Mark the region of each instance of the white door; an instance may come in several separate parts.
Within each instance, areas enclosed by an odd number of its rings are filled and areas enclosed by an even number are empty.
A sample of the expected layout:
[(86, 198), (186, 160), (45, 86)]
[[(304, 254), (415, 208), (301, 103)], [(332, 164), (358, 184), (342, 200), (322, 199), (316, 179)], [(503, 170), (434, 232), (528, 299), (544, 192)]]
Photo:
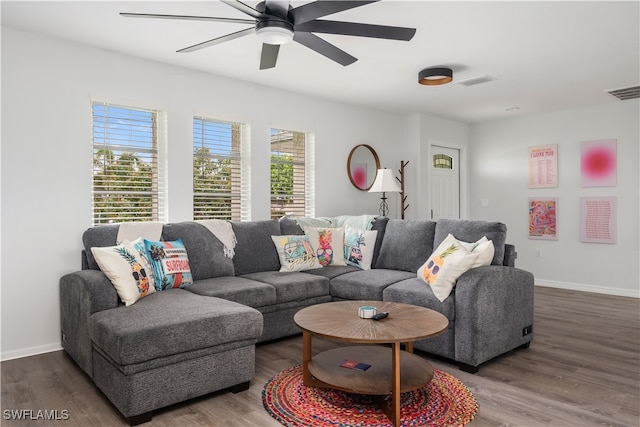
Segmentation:
[(460, 165), (459, 161), (460, 155), (459, 150), (432, 145), (431, 148), (430, 171), (431, 193), (431, 219), (435, 221), (441, 218), (455, 219), (460, 217)]

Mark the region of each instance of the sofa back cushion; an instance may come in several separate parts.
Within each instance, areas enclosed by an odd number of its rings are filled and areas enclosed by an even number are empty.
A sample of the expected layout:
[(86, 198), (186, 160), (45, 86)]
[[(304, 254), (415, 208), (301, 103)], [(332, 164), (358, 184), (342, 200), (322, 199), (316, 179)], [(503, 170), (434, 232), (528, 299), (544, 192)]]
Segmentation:
[(164, 224), (162, 240), (167, 241), (174, 241), (180, 239), (183, 243), (187, 252), (193, 280), (200, 280), (217, 277), (230, 276), (234, 276), (234, 265), (232, 259), (225, 256), (223, 244), (204, 226), (195, 222), (181, 222), (177, 223)]
[(390, 219), (387, 224), (377, 260), (375, 266), (378, 269), (390, 269), (411, 272), (417, 272), (418, 268), (427, 260), (433, 251), (433, 246), (436, 222), (421, 220), (410, 220)]
[(119, 224), (108, 224), (89, 228), (83, 233), (82, 238), (83, 245), (84, 247), (82, 263), (82, 269), (100, 270), (91, 250), (92, 247), (104, 247), (115, 246), (119, 228)]
[(265, 221), (235, 222), (231, 222), (237, 241), (233, 263), (236, 275), (240, 275), (265, 271), (276, 271), (280, 269), (280, 263), (277, 251), (272, 240), (271, 236), (277, 235), (281, 235), (279, 220), (263, 220)]
[(493, 241), (494, 249), (494, 256), (491, 265), (503, 265), (505, 254), (505, 246), (507, 229), (505, 224), (498, 222), (494, 222), (475, 220), (449, 219), (439, 219), (436, 224), (433, 246), (435, 249), (450, 233), (457, 239), (466, 242), (475, 242), (484, 236)]

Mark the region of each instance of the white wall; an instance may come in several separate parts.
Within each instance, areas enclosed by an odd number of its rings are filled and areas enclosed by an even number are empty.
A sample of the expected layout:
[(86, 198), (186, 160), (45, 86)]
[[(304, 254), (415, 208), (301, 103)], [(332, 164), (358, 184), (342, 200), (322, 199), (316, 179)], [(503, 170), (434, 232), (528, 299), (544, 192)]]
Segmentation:
[[(2, 309), (2, 360), (60, 348), (58, 285), (60, 276), (80, 268), (81, 233), (91, 225), (91, 98), (163, 109), (168, 113), (169, 165), (169, 221), (192, 220), (192, 117), (194, 112), (209, 114), (213, 117), (250, 123), (252, 133), (252, 219), (269, 218), (269, 156), (268, 129), (272, 126), (316, 134), (316, 216), (378, 213), (379, 197), (353, 188), (346, 174), (346, 159), (352, 146), (365, 143), (375, 148), (383, 164), (395, 168), (399, 166), (400, 152), (390, 141), (400, 141), (403, 130), (403, 117), (274, 90), (19, 31), (2, 28), (2, 219), (1, 265)], [(394, 217), (398, 210), (395, 203), (390, 213)]]
[(409, 206), (405, 213), (405, 219), (431, 219), (430, 213), (431, 209), (429, 175), (431, 168), (431, 145), (439, 145), (460, 150), (460, 175), (461, 217), (466, 218), (468, 214), (466, 205), (467, 190), (468, 186), (467, 173), (469, 134), (469, 125), (448, 119), (420, 114), (412, 114), (405, 117), (404, 126), (404, 133), (403, 160), (408, 160), (409, 164), (405, 170), (405, 191), (408, 197), (406, 202)]
[[(565, 288), (635, 297), (640, 297), (639, 206), (640, 159), (639, 148), (640, 110), (638, 100), (614, 101), (608, 104), (598, 106), (483, 123), (471, 126), (470, 156), (473, 160), (469, 172), (470, 189), (469, 194), (470, 216), (475, 219), (500, 220), (508, 225), (508, 241), (515, 244), (518, 252), (517, 266), (535, 274), (537, 284)], [(617, 244), (581, 243), (579, 231), (580, 216), (579, 199), (585, 196), (616, 196), (618, 205), (617, 224)], [(580, 188), (580, 141), (617, 138), (617, 187)], [(559, 187), (544, 189), (528, 189), (528, 146), (558, 144), (559, 162), (558, 169)], [(528, 198), (532, 196), (558, 197), (558, 241), (528, 240)], [(481, 199), (488, 199), (489, 207), (481, 207)], [(542, 250), (542, 258), (536, 257), (537, 248)]]

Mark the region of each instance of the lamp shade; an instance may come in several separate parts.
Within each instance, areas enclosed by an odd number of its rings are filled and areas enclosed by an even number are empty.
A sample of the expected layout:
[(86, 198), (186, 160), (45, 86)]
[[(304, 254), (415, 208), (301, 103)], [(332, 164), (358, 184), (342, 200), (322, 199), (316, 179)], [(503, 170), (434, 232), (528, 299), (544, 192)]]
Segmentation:
[(369, 188), (369, 192), (402, 192), (401, 188), (390, 169), (378, 169), (375, 180), (370, 189)]

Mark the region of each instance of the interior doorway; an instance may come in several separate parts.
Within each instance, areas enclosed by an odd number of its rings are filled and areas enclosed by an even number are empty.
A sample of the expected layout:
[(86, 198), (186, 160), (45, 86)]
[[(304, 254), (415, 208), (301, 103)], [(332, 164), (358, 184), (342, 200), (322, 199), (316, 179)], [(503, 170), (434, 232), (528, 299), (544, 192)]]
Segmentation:
[(431, 158), (429, 164), (430, 175), (429, 177), (431, 192), (430, 203), (431, 201), (431, 218), (434, 222), (441, 218), (456, 219), (460, 218), (460, 150), (435, 145), (431, 145)]

